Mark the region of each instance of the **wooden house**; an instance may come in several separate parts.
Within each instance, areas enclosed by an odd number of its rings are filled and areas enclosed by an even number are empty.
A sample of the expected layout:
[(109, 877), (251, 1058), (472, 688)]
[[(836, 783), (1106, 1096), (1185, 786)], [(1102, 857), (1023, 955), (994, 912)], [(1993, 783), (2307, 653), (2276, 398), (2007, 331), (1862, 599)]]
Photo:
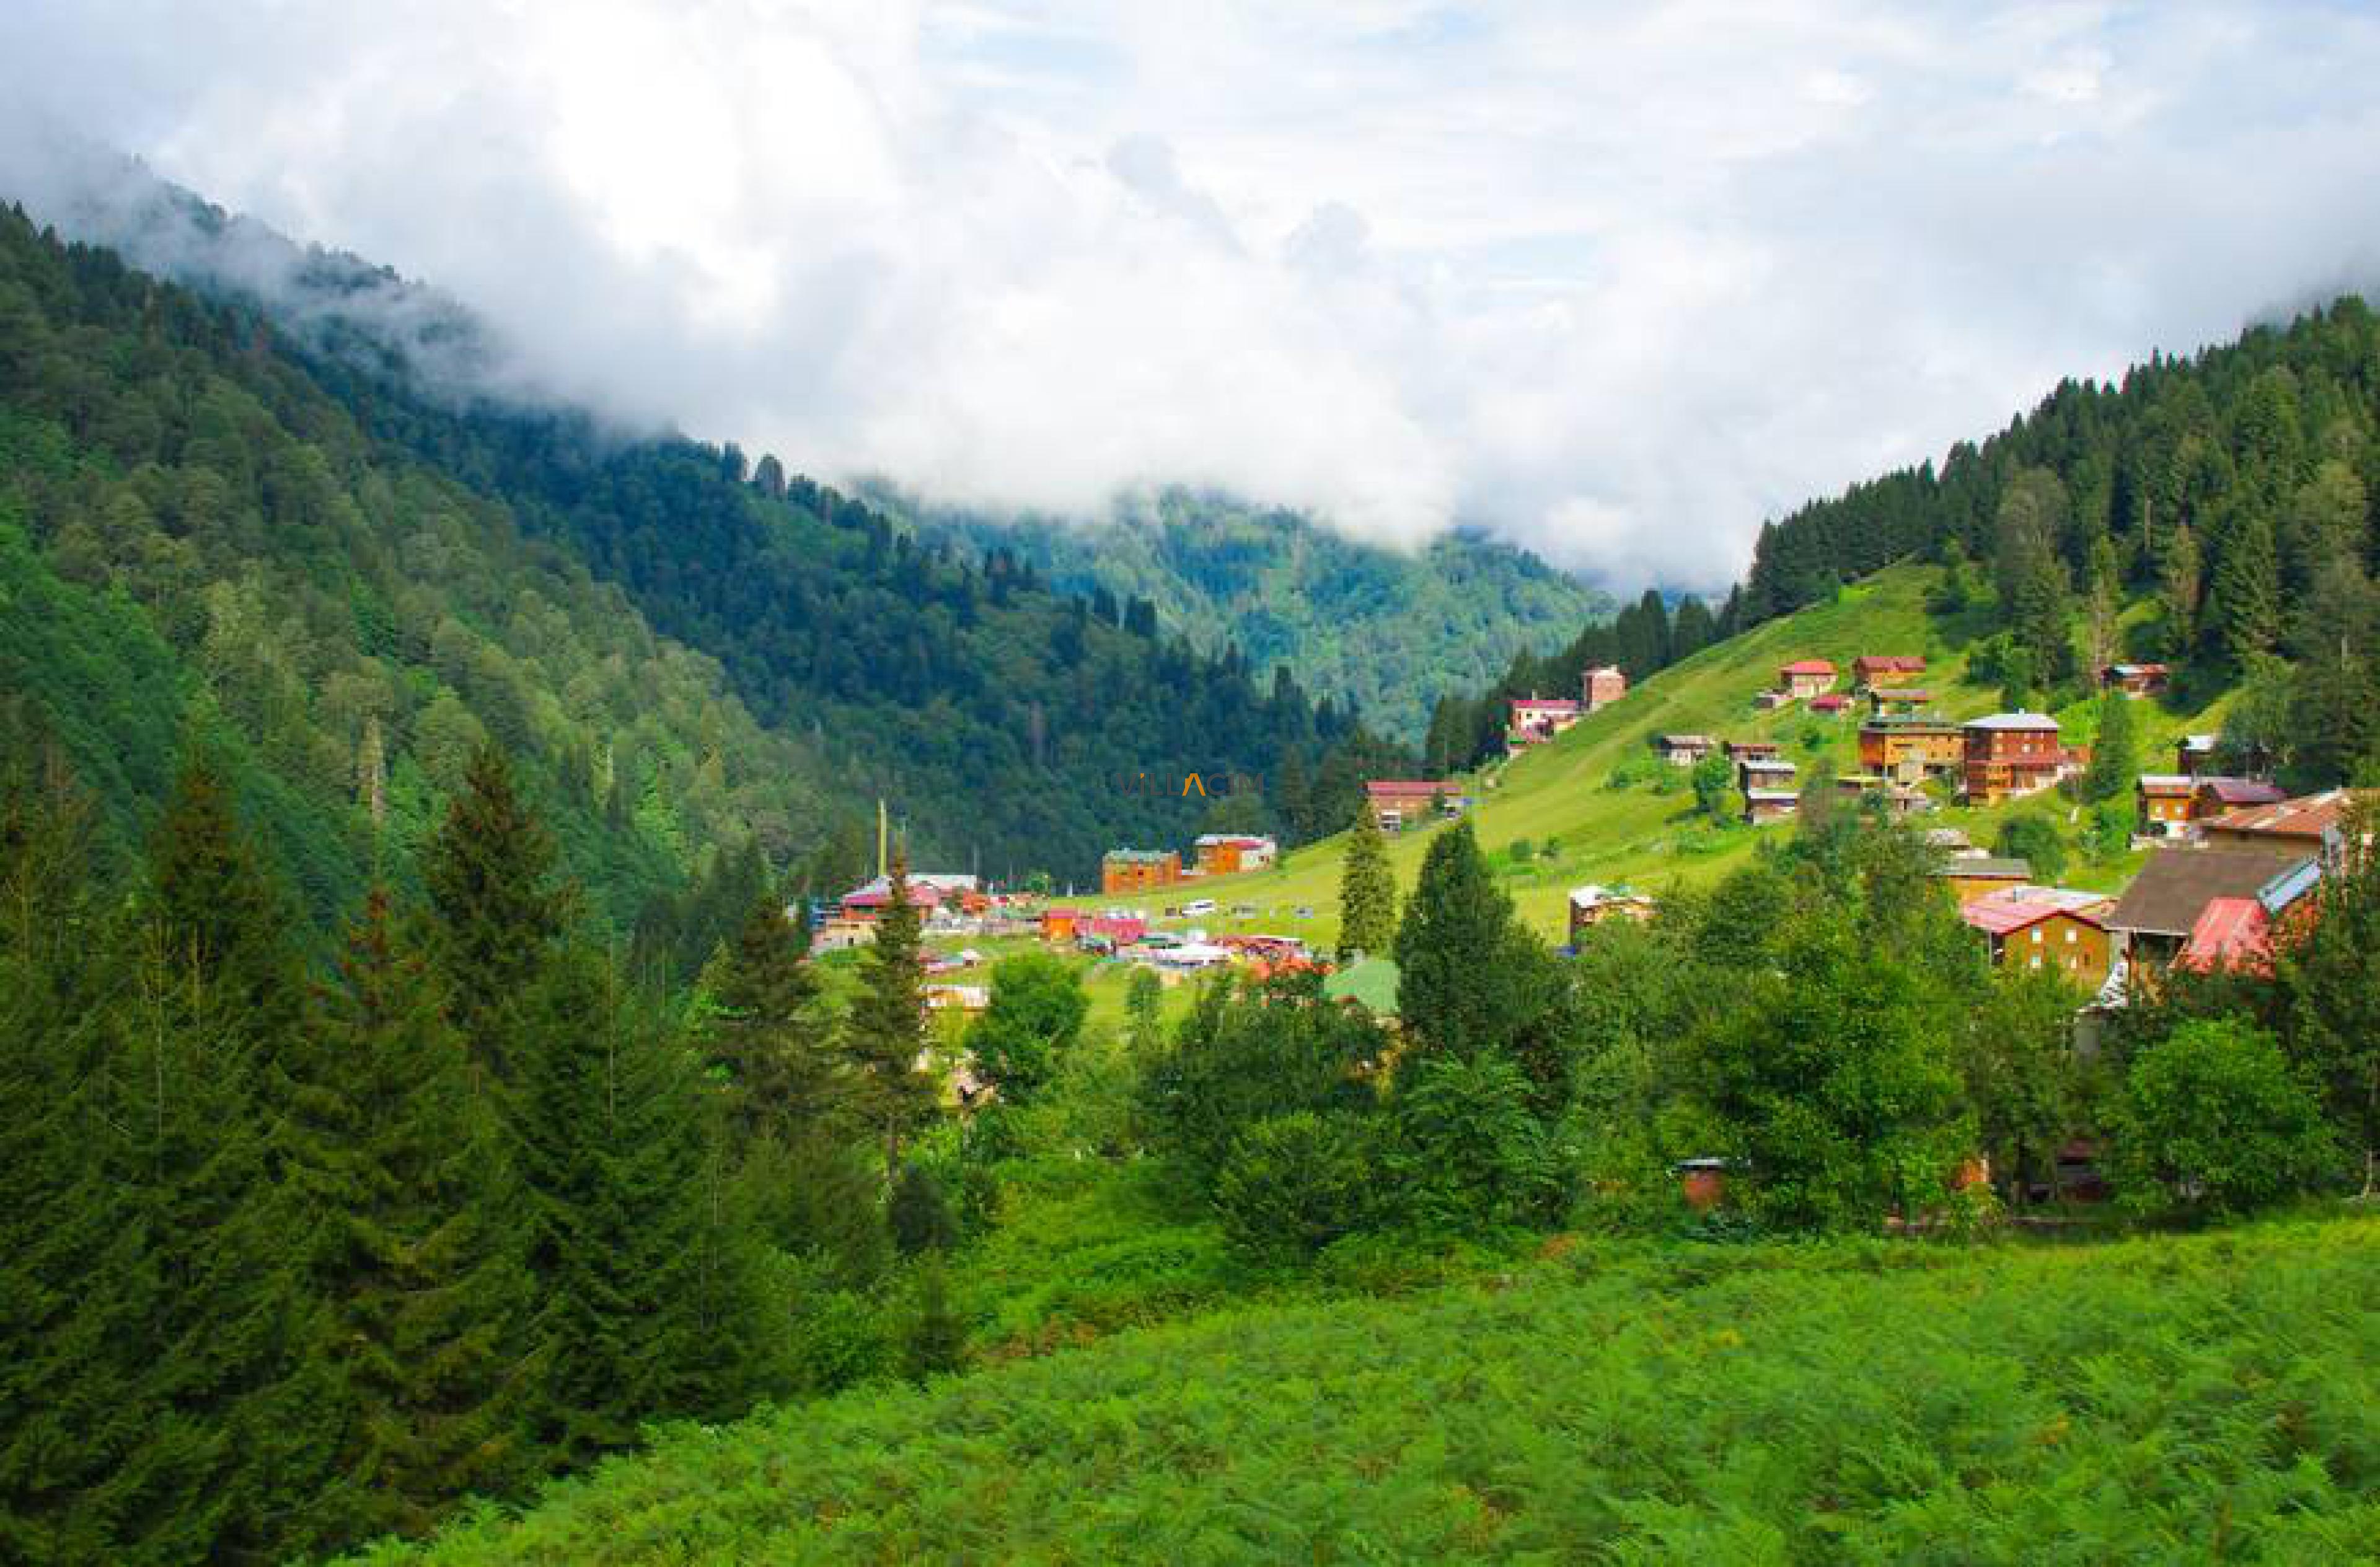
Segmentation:
[(1870, 692), (1877, 688), (1910, 682), (1924, 675), (1927, 662), (1921, 657), (1862, 655), (1854, 659), (1852, 665), (1852, 684), (1854, 692)]
[(1278, 848), (1276, 840), (1269, 837), (1240, 834), (1208, 834), (1200, 836), (1194, 843), (1199, 874), (1206, 875), (1225, 875), (1270, 868), (1277, 859)]
[(1128, 895), (1173, 886), (1183, 881), (1183, 869), (1179, 853), (1172, 850), (1120, 849), (1109, 851), (1102, 859), (1102, 893), (1107, 896)]
[(2244, 898), (2256, 901), (2273, 918), (2304, 896), (2319, 881), (2320, 866), (2313, 857), (2271, 847), (2167, 848), (2154, 850), (2105, 920), (2119, 939), (2123, 955), (2136, 971), (2162, 967), (2179, 958), (2209, 905), (2221, 898)]
[(1383, 779), (1368, 781), (1366, 786), (1367, 801), (1383, 830), (1393, 833), (1428, 819), (1434, 805), (1439, 814), (1448, 816), (1459, 814), (1468, 802), (1456, 783), (1445, 780), (1407, 780)]
[(2142, 774), (2136, 783), (2138, 830), (2147, 836), (2171, 838), (2189, 837), (2198, 781), (2180, 774)]
[(1779, 671), (1778, 689), (1791, 699), (1805, 700), (1829, 692), (1838, 678), (1835, 666), (1824, 659), (1801, 659), (1784, 666)]
[(2111, 663), (2101, 671), (2102, 685), (2107, 689), (2121, 691), (2128, 698), (2138, 699), (2162, 694), (2168, 686), (2170, 671), (2167, 665), (2159, 662), (2141, 663)]
[(1930, 690), (1914, 686), (1874, 686), (1866, 693), (1872, 715), (1878, 717), (1912, 717), (1932, 702)]
[(1746, 790), (1791, 791), (1798, 771), (1794, 763), (1775, 757), (1744, 757), (1736, 763), (1737, 787)]
[(1813, 715), (1830, 717), (1838, 717), (1851, 708), (1852, 699), (1844, 693), (1828, 692), (1811, 697), (1807, 704)]
[(1953, 775), (1962, 768), (1966, 755), (1964, 736), (1959, 726), (1944, 721), (1901, 718), (1867, 720), (1859, 730), (1859, 759), (1862, 771), (1887, 776), (1905, 784), (1924, 777)]
[(2192, 821), (2204, 821), (2236, 811), (2282, 804), (2289, 795), (2277, 785), (2262, 780), (2211, 775), (2194, 779), (2192, 815)]
[(1583, 706), (1585, 711), (1591, 714), (1611, 705), (1627, 693), (1627, 679), (1618, 667), (1606, 665), (1587, 669), (1583, 678)]
[(1989, 716), (1962, 724), (1964, 790), (1969, 804), (1986, 805), (2048, 788), (2075, 765), (2075, 753), (2061, 744), (2058, 724), (2046, 715), (2020, 711)]
[(1739, 763), (1746, 759), (1764, 759), (1779, 757), (1782, 749), (1779, 741), (1763, 740), (1744, 741), (1730, 740), (1722, 742), (1722, 750), (1730, 761)]
[(1547, 741), (1573, 726), (1585, 714), (1581, 703), (1569, 699), (1530, 697), (1510, 699), (1506, 740), (1508, 748), (1515, 750)]
[(1673, 765), (1683, 767), (1694, 766), (1717, 748), (1717, 742), (1707, 735), (1689, 733), (1670, 733), (1654, 736), (1651, 743), (1664, 760)]
[(2032, 867), (2025, 859), (1991, 856), (1975, 856), (1947, 859), (1931, 873), (1935, 878), (1947, 883), (1961, 906), (1980, 898), (2032, 883)]
[(1568, 897), (1568, 926), (1570, 940), (1574, 946), (1584, 932), (1609, 922), (1624, 920), (1637, 922), (1652, 919), (1657, 908), (1652, 898), (1623, 888), (1591, 885), (1572, 889)]
[[(2313, 858), (2325, 868), (2336, 867), (2345, 849), (2349, 815), (2355, 799), (2349, 790), (2336, 789), (2311, 795), (2247, 806), (2203, 817), (2198, 824), (2201, 836), (2209, 848), (2248, 849)], [(2207, 780), (2237, 783), (2242, 780)]]
[(2057, 972), (2094, 994), (2106, 982), (2115, 957), (2114, 940), (2104, 918), (2116, 901), (2103, 894), (2018, 885), (1964, 901), (1959, 910), (1963, 921), (1985, 936), (1994, 965)]
[(1791, 819), (1798, 814), (1799, 795), (1791, 790), (1748, 789), (1743, 791), (1745, 802), (1742, 818), (1751, 825), (1760, 825)]
[(2176, 771), (2193, 777), (2213, 774), (2219, 737), (2213, 734), (2192, 734), (2182, 736), (2177, 742)]

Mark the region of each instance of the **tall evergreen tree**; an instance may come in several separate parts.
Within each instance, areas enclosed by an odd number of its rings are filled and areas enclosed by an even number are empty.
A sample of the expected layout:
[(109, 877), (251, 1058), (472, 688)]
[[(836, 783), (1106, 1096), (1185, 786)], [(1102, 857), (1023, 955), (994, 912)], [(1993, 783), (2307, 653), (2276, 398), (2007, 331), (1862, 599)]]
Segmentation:
[(1495, 882), (1466, 819), (1435, 836), (1392, 945), (1400, 970), (1399, 1015), (1404, 1030), (1425, 1050), (1467, 1058), (1505, 1046), (1517, 1031), (1515, 982), (1512, 954), (1512, 910), (1509, 899)]
[(2091, 761), (2082, 779), (2083, 797), (2095, 802), (2115, 799), (2131, 790), (2139, 772), (2138, 744), (2131, 701), (2121, 691), (2110, 688), (2101, 697)]
[(1340, 895), (1341, 922), (1338, 954), (1342, 962), (1356, 952), (1385, 956), (1394, 942), (1397, 912), (1394, 874), (1389, 861), (1385, 839), (1376, 814), (1367, 803), (1361, 811), (1349, 837), (1343, 862)]
[(2203, 566), (2197, 539), (2186, 524), (2176, 527), (2166, 544), (2160, 569), (2160, 597), (2165, 621), (2168, 655), (2177, 659), (2188, 658), (2195, 647), (2200, 628), (2201, 596), (2203, 589)]
[(445, 985), (452, 1019), (477, 1065), (501, 1083), (511, 1079), (521, 1047), (522, 1009), (565, 925), (571, 897), (552, 880), (557, 857), (551, 838), (519, 795), (509, 763), (500, 750), (489, 744), (475, 753), (443, 825), (423, 853), (422, 872), (434, 918), (433, 951)]
[(2237, 528), (2216, 571), (2211, 605), (2222, 635), (2225, 652), (2242, 668), (2252, 657), (2272, 652), (2278, 641), (2282, 624), (2279, 575), (2273, 529), (2269, 519), (2260, 512), (2251, 514)]
[(468, 1086), (466, 1057), (444, 1016), (442, 993), (426, 960), (398, 931), (386, 891), (374, 887), (348, 934), (336, 981), (323, 996), (321, 1043), (296, 1101), (316, 1157), (299, 1170), (299, 1196), (332, 1223), (314, 1267), (313, 1288), (328, 1302), (322, 1352), (344, 1369), (345, 1426), (333, 1488), (347, 1538), (424, 1532), (466, 1494), (499, 1491), (515, 1477), (518, 1455), (511, 1360), (528, 1308), (528, 1284), (504, 1222), (510, 1207), (494, 1118)]
[(766, 892), (749, 906), (732, 941), (707, 969), (703, 986), (712, 1004), (701, 1028), (704, 1054), (727, 1075), (726, 1100), (730, 1122), (741, 1139), (768, 1133), (787, 1139), (834, 1114), (841, 1099), (818, 1005), (819, 982), (808, 961), (811, 935), (806, 912), (790, 919), (781, 896)]
[(934, 1081), (917, 1066), (928, 1042), (918, 910), (911, 903), (905, 858), (895, 855), (891, 873), (891, 895), (864, 962), (862, 990), (851, 1006), (844, 1029), (844, 1051), (859, 1079), (859, 1113), (881, 1141), (885, 1190), (896, 1178), (904, 1139), (932, 1118), (937, 1102)]

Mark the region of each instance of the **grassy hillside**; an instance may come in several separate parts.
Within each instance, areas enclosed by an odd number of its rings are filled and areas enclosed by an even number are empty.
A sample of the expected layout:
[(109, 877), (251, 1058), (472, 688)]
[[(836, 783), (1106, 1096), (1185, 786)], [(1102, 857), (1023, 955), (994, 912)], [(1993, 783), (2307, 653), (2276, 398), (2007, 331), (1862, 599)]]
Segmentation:
[(863, 1391), (722, 1429), (677, 1428), (643, 1454), (557, 1487), (522, 1519), (485, 1516), (417, 1552), (390, 1547), (370, 1559), (444, 1563), (999, 1561), (1937, 1561), (2361, 1560), (2380, 1536), (2380, 1416), (2362, 1392), (2380, 1346), (2380, 1222), (2367, 1217), (2097, 1246), (1934, 1249), (1870, 1243), (1732, 1248), (1575, 1246), (1504, 1277), (1408, 1300), (1238, 1310), (911, 1390)]
[[(1623, 702), (1586, 718), (1560, 739), (1486, 772), (1476, 782), (1475, 824), (1484, 848), (1500, 854), (1525, 839), (1534, 852), (1525, 863), (1504, 862), (1506, 884), (1524, 917), (1548, 937), (1563, 933), (1566, 890), (1584, 882), (1626, 883), (1651, 889), (1708, 881), (1748, 858), (1760, 839), (1791, 831), (1791, 826), (1717, 826), (1697, 816), (1683, 772), (1653, 760), (1646, 738), (1669, 730), (1779, 741), (1805, 772), (1820, 755), (1833, 759), (1839, 772), (1856, 771), (1857, 714), (1827, 720), (1798, 705), (1774, 713), (1755, 713), (1752, 700), (1784, 663), (1802, 657), (1828, 657), (1844, 670), (1862, 653), (1915, 653), (1926, 657), (1937, 712), (1961, 719), (1998, 709), (1997, 691), (1965, 677), (1966, 657), (1987, 628), (1980, 613), (1948, 619), (1929, 615), (1923, 599), (1936, 571), (1912, 563), (1890, 568), (1815, 605), (1717, 645), (1641, 683)], [(1191, 897), (1214, 898), (1224, 913), (1201, 922), (1215, 929), (1286, 929), (1318, 939), (1334, 939), (1342, 840), (1333, 838), (1288, 855), (1275, 871), (1202, 883), (1198, 890), (1124, 901), (1157, 910)], [(2144, 767), (2169, 757), (2175, 736), (2216, 725), (2220, 702), (2192, 712), (2143, 702), (2136, 706)], [(2013, 812), (2054, 813), (2065, 826), (2070, 807), (2053, 796), (1984, 810), (1949, 806), (1924, 818), (1927, 825), (1961, 826), (1981, 843)], [(2076, 885), (2114, 886), (2134, 867), (2129, 855), (2077, 863), (2066, 878)], [(1390, 843), (1402, 886), (1411, 886), (1429, 835), (1410, 832)], [(2088, 741), (2095, 710), (2087, 701), (2058, 714), (2070, 741)], [(1256, 915), (1234, 918), (1228, 911), (1241, 903), (1257, 907)]]

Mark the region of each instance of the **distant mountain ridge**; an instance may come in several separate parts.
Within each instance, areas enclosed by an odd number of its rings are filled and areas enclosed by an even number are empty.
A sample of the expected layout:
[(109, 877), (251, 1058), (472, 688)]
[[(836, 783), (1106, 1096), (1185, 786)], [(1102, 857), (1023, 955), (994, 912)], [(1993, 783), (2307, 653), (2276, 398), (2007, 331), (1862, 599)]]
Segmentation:
[(1502, 673), (1516, 652), (1547, 652), (1569, 644), (1586, 624), (1611, 617), (1612, 599), (1524, 550), (1468, 530), (1441, 536), (1413, 555), (1347, 537), (1300, 513), (1206, 492), (1170, 488), (1119, 503), (1107, 518), (995, 517), (883, 498), (927, 536), (961, 542), (975, 553), (1003, 548), (1062, 590), (1152, 602), (1160, 623), (1212, 654), (1235, 646), (1256, 670), (1287, 663), (1308, 688), (1351, 699), (1371, 725), (1409, 741), (1420, 739), (1439, 693), (1479, 687)]

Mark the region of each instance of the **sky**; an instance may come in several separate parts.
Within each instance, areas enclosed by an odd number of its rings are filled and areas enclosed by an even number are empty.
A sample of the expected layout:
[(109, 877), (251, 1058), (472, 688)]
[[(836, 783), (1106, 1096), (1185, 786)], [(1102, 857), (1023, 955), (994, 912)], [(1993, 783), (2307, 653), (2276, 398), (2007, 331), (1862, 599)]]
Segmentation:
[[(1401, 546), (1459, 524), (1483, 528), (1618, 588), (1718, 589), (1741, 574), (1762, 519), (1998, 428), (2066, 376), (2110, 376), (2154, 350), (2186, 351), (2380, 271), (2380, 12), (2314, 5), (1428, 4), (784, 3), (781, 0), (422, 0), (370, 6), (275, 0), (11, 0), (0, 9), (0, 94), (291, 235), (354, 251), (448, 291), (496, 324), (540, 385), (638, 428), (669, 424), (837, 482), (875, 477), (942, 503), (1099, 516), (1120, 494), (1163, 484), (1217, 487)], [(0, 186), (23, 181), (36, 140), (0, 130)]]

